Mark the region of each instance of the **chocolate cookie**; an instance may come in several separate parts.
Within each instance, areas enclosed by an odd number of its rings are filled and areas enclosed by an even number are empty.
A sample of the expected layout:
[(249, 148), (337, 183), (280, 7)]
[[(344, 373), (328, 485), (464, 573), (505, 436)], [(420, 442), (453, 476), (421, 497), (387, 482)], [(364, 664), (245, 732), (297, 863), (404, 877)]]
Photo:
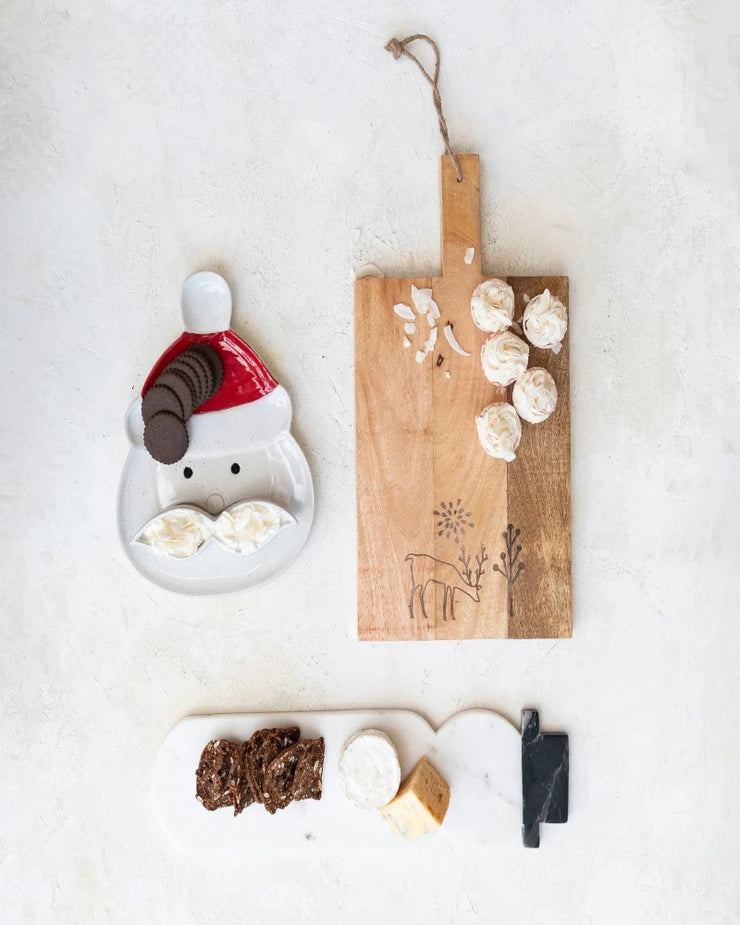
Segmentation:
[(178, 462), (186, 453), (189, 443), (188, 431), (183, 420), (175, 414), (168, 411), (159, 411), (149, 418), (145, 424), (143, 437), (145, 446), (151, 456), (157, 461), (164, 464), (172, 464)]
[(191, 364), (197, 369), (197, 374), (200, 380), (201, 388), (200, 400), (199, 404), (203, 404), (213, 394), (214, 378), (214, 374), (211, 368), (209, 361), (202, 352), (192, 347), (190, 347), (179, 356), (181, 360)]
[(322, 795), (322, 782), (325, 748), (324, 738), (301, 741), (302, 746), (293, 778), (291, 794), (293, 799), (298, 800), (310, 799), (319, 800)]
[(195, 407), (197, 408), (205, 400), (207, 381), (203, 372), (201, 362), (193, 356), (189, 355), (186, 350), (168, 364), (166, 368), (177, 371), (188, 377), (195, 395)]
[(185, 420), (186, 416), (182, 403), (177, 393), (166, 384), (161, 384), (158, 379), (153, 386), (144, 395), (142, 403), (142, 415), (145, 423), (159, 411), (168, 411), (178, 416), (181, 420)]
[(216, 394), (222, 385), (224, 376), (224, 369), (222, 360), (217, 350), (210, 345), (205, 343), (198, 343), (191, 346), (190, 350), (200, 352), (206, 359), (210, 367), (214, 377), (214, 382), (212, 395)]
[(245, 764), (247, 777), (254, 799), (260, 803), (265, 803), (265, 772), (272, 761), (280, 755), (283, 751), (296, 743), (301, 735), (298, 727), (288, 727), (283, 729), (277, 728), (259, 730), (253, 734), (246, 744), (246, 753)]
[(191, 416), (196, 405), (196, 394), (195, 389), (188, 375), (169, 366), (165, 370), (157, 379), (155, 385), (166, 385), (174, 391), (175, 391), (183, 406), (185, 421)]
[(239, 753), (242, 747), (237, 743), (222, 739), (209, 742), (203, 750), (196, 773), (196, 797), (208, 811), (233, 805), (230, 783), (234, 763), (239, 757)]

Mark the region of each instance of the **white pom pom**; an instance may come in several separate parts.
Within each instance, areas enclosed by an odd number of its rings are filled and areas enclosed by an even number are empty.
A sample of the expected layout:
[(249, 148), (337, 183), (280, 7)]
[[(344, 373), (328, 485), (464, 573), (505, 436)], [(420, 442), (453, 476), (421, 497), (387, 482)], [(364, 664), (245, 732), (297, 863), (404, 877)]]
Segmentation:
[(227, 281), (216, 272), (204, 271), (192, 275), (185, 280), (182, 289), (182, 313), (185, 331), (198, 334), (217, 333), (226, 330), (230, 327), (232, 308), (232, 295)]

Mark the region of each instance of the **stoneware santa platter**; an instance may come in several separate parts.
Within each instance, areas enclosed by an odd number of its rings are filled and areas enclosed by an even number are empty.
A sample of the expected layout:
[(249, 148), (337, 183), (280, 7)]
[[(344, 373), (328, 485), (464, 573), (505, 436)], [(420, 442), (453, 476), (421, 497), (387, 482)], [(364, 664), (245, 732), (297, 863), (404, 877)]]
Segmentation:
[(182, 292), (183, 334), (161, 355), (126, 414), (126, 427), (130, 448), (120, 482), (117, 509), (119, 535), (129, 559), (141, 574), (164, 589), (185, 594), (208, 595), (237, 592), (270, 582), (291, 565), (306, 541), (313, 519), (314, 497), (311, 475), (305, 457), (291, 433), (292, 406), (287, 391), (277, 383), (257, 354), (230, 329), (232, 301), (227, 280), (214, 272), (199, 272), (186, 279)]

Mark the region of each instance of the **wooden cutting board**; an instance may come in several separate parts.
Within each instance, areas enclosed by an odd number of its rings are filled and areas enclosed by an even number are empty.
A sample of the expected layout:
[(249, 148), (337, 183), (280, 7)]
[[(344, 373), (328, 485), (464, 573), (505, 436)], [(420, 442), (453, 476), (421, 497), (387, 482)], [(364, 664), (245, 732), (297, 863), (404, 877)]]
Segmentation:
[[(512, 463), (487, 457), (478, 441), (474, 418), (492, 401), (510, 401), (511, 389), (498, 388), (484, 379), (479, 358), (486, 336), (472, 324), (470, 297), (480, 281), (495, 276), (506, 279), (516, 294), (515, 320), (522, 317), (527, 301), (547, 288), (568, 307), (568, 277), (507, 277), (501, 272), (481, 272), (479, 158), (475, 155), (459, 156), (463, 179), (458, 183), (450, 156), (440, 159), (442, 276), (416, 279), (360, 278), (355, 283), (355, 357), (358, 542), (358, 634), (364, 640), (401, 640), (568, 637), (572, 635), (569, 382), (568, 335), (559, 354), (531, 347), (529, 365), (547, 368), (558, 388), (558, 407), (548, 420), (535, 426), (522, 421), (522, 440)], [(435, 349), (421, 362), (415, 361), (431, 330), (422, 317), (413, 335), (405, 335), (404, 322), (393, 309), (398, 302), (414, 306), (412, 287), (431, 290), (440, 312)], [(452, 349), (442, 331), (451, 322), (458, 344), (472, 355), (466, 358)], [(404, 335), (413, 343), (404, 348)]]

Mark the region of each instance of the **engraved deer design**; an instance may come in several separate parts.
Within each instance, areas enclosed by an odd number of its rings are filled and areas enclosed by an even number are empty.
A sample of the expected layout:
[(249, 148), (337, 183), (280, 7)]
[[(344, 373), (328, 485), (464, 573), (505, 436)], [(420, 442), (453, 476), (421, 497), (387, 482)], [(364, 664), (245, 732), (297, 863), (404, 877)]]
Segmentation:
[(448, 614), (454, 620), (455, 591), (460, 591), (477, 603), (481, 600), (479, 593), (481, 589), (480, 579), (484, 572), (483, 564), (488, 560), (484, 545), (475, 557), (476, 567), (471, 570), (471, 556), (466, 554), (464, 545), (458, 560), (462, 566), (462, 571), (455, 565), (427, 554), (409, 553), (404, 560), (410, 563), (411, 581), (411, 593), (409, 601), (409, 610), (411, 618), (415, 618), (417, 598), (420, 604), (423, 617), (429, 619), (425, 603), (425, 594), (430, 584), (437, 584), (443, 586), (443, 618), (446, 622)]

